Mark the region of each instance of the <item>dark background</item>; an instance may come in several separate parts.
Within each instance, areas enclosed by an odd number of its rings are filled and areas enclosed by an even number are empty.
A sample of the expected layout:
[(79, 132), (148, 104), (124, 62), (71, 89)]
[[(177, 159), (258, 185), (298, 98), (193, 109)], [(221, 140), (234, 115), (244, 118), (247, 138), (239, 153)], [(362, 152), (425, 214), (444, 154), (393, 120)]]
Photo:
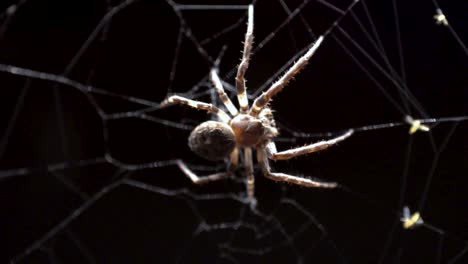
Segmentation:
[[(0, 197), (0, 261), (6, 263), (67, 217), (102, 189), (125, 177), (169, 190), (187, 188), (190, 194), (244, 193), (243, 186), (229, 182), (196, 187), (174, 167), (128, 171), (103, 160), (104, 154), (129, 165), (182, 158), (193, 165), (208, 164), (189, 151), (186, 141), (190, 131), (139, 118), (106, 119), (99, 116), (93, 101), (107, 114), (142, 109), (142, 105), (130, 103), (128, 95), (158, 103), (170, 93), (189, 92), (206, 77), (222, 47), (227, 47), (218, 68), (224, 81), (234, 85), (235, 66), (239, 61), (245, 27), (244, 21), (218, 38), (209, 39), (246, 16), (245, 10), (183, 10), (179, 13), (166, 1), (138, 1), (126, 7), (107, 23), (70, 71), (66, 70), (76, 53), (110, 7), (122, 4), (117, 1), (24, 1), (13, 16), (2, 15), (0, 50), (0, 63), (64, 76), (106, 91), (127, 96), (125, 100), (94, 93), (83, 93), (69, 86), (8, 73), (0, 73), (1, 101)], [(301, 222), (311, 223), (310, 227), (300, 232), (295, 241), (296, 252), (288, 245), (259, 255), (263, 249), (285, 240), (276, 227), (271, 239), (256, 239), (250, 230), (239, 228), (233, 246), (250, 248), (255, 254), (233, 253), (234, 258), (243, 263), (292, 263), (301, 259), (307, 263), (448, 263), (465, 250), (468, 227), (467, 200), (467, 124), (463, 122), (440, 123), (430, 132), (409, 136), (407, 126), (357, 132), (352, 138), (327, 151), (272, 165), (274, 170), (339, 182), (343, 187), (336, 190), (308, 189), (265, 180), (257, 171), (256, 195), (262, 212), (276, 216), (291, 237)], [(171, 263), (177, 260), (184, 263), (216, 263), (231, 262), (221, 256), (218, 246), (229, 239), (234, 229), (213, 230), (192, 236), (202, 218), (210, 225), (239, 220), (243, 205), (228, 199), (197, 200), (183, 195), (160, 195), (122, 184), (95, 201), (68, 225), (23, 259), (21, 263)], [(405, 114), (398, 111), (336, 41), (337, 36), (360, 61), (364, 58), (335, 28), (307, 67), (272, 103), (284, 139), (294, 139), (288, 130), (316, 134), (402, 121)], [(431, 1), (406, 1), (398, 5), (407, 86), (432, 118), (466, 116), (468, 56), (448, 29), (434, 23), (435, 7)], [(327, 29), (339, 15), (313, 0), (300, 10), (300, 14), (278, 32), (274, 30), (289, 17), (278, 1), (258, 1), (255, 5), (255, 47), (275, 31), (275, 36), (255, 52), (247, 76), (249, 91), (254, 92), (272, 77), (288, 61)], [(391, 62), (400, 73), (392, 1), (368, 1), (368, 7)], [(182, 107), (176, 106), (150, 112), (148, 116), (193, 126), (209, 118), (206, 114)], [(453, 27), (464, 43), (468, 38), (466, 23), (467, 4), (460, 1), (439, 1)], [(407, 231), (396, 225), (402, 204), (419, 209), (429, 226)], [(354, 19), (348, 15), (340, 24), (375, 59), (378, 55)], [(401, 106), (400, 95), (390, 81), (364, 59), (364, 67)], [(243, 223), (249, 223), (262, 230), (272, 224), (247, 210)], [(177, 52), (176, 47), (179, 30), (184, 19), (198, 45), (185, 36)], [(321, 139), (311, 136), (277, 144), (283, 149)], [(327, 232), (324, 238), (310, 216), (305, 218), (298, 206), (316, 218)], [(370, 30), (363, 7), (358, 3), (354, 12)], [(14, 168), (27, 168), (29, 173), (5, 177)], [(66, 162), (65, 169), (56, 171), (47, 166)], [(1, 10), (23, 1), (2, 2)], [(344, 9), (350, 1), (333, 1), (336, 6)], [(302, 1), (287, 1), (292, 12)], [(435, 151), (448, 138), (447, 144), (439, 156)], [(424, 187), (432, 177), (429, 193), (424, 197)], [(172, 84), (170, 75), (174, 60), (177, 64)], [(86, 166), (75, 163), (80, 160), (91, 160), (92, 165)], [(202, 81), (199, 92), (211, 88)], [(414, 108), (409, 108), (412, 115), (422, 117)], [(285, 199), (292, 199), (294, 206), (288, 206)], [(225, 4), (247, 4), (235, 0)], [(207, 53), (202, 55), (197, 48), (202, 47)], [(464, 255), (456, 263), (468, 261)], [(394, 237), (388, 244), (389, 231)], [(210, 101), (209, 95), (199, 100)]]

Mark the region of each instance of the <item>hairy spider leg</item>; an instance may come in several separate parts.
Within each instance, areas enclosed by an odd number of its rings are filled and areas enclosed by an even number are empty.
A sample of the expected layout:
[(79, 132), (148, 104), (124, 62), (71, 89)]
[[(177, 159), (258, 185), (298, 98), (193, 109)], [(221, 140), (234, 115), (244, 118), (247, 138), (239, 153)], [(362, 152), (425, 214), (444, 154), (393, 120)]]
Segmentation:
[(266, 151), (265, 149), (257, 148), (257, 159), (260, 166), (265, 177), (275, 181), (279, 181), (286, 182), (307, 187), (326, 188), (333, 188), (337, 187), (337, 183), (331, 182), (320, 182), (309, 179), (282, 173), (275, 173), (271, 171)]
[(200, 184), (198, 185), (204, 184), (215, 181), (226, 179), (232, 176), (232, 173), (230, 172), (216, 173), (205, 176), (199, 176), (197, 175), (191, 170), (188, 167), (183, 161), (179, 160), (178, 162), (177, 160), (177, 165), (182, 172), (195, 184)]
[(237, 72), (236, 78), (236, 82), (237, 94), (240, 107), (240, 112), (244, 114), (247, 113), (249, 107), (248, 100), (246, 92), (245, 79), (245, 74), (248, 68), (250, 59), (253, 42), (253, 5), (249, 5), (248, 12), (248, 20), (247, 31), (245, 37), (243, 53), (242, 59)]
[(247, 189), (247, 193), (250, 200), (255, 200), (254, 193), (254, 185), (255, 183), (254, 176), (252, 152), (252, 148), (248, 147), (247, 146), (244, 150), (245, 167), (247, 178), (246, 183)]
[(193, 100), (179, 96), (172, 96), (167, 99), (160, 104), (164, 105), (168, 103), (176, 103), (190, 106), (191, 107), (202, 110), (215, 114), (219, 117), (221, 121), (228, 124), (231, 119), (228, 114), (223, 111), (215, 106), (214, 105), (198, 101)]
[(231, 152), (230, 156), (230, 160), (229, 169), (231, 172), (236, 171), (234, 170), (238, 167), (239, 161), (239, 151), (238, 147), (235, 147), (233, 151)]
[(340, 136), (331, 139), (318, 142), (308, 145), (287, 150), (279, 152), (276, 152), (276, 147), (274, 146), (274, 142), (270, 142), (267, 148), (269, 153), (268, 152), (268, 157), (273, 160), (287, 160), (298, 156), (323, 150), (340, 142), (348, 138), (353, 134), (353, 130), (349, 130), (344, 134)]
[(215, 69), (211, 70), (210, 78), (213, 84), (217, 91), (218, 95), (232, 116), (236, 116), (238, 114), (238, 110), (237, 109), (229, 98), (225, 92), (221, 81)]
[(255, 99), (249, 113), (252, 117), (257, 117), (263, 108), (267, 105), (271, 98), (283, 89), (289, 82), (292, 79), (305, 67), (309, 60), (316, 51), (321, 44), (323, 40), (323, 36), (320, 36), (317, 40), (312, 46), (294, 65), (289, 68), (286, 72), (279, 80), (272, 84), (270, 88)]

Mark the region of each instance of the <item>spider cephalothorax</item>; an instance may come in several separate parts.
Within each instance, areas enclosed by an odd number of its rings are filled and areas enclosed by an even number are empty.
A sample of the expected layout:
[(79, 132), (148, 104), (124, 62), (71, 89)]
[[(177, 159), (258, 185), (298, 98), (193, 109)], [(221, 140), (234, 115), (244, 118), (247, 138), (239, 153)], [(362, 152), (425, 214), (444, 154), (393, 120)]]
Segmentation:
[[(253, 6), (249, 6), (248, 17), (248, 26), (244, 44), (243, 56), (236, 77), (236, 86), (240, 112), (234, 105), (226, 94), (221, 81), (214, 68), (211, 72), (210, 77), (215, 89), (230, 115), (213, 105), (178, 96), (171, 96), (164, 103), (176, 103), (183, 104), (212, 113), (218, 116), (220, 121), (207, 121), (199, 125), (191, 132), (188, 142), (190, 149), (198, 155), (209, 160), (221, 160), (229, 157), (231, 162), (231, 169), (238, 165), (240, 150), (243, 150), (246, 173), (246, 180), (248, 197), (254, 202), (254, 185), (252, 148), (257, 152), (257, 160), (263, 172), (264, 176), (273, 180), (287, 182), (309, 187), (333, 188), (338, 184), (331, 182), (322, 182), (286, 174), (272, 172), (269, 165), (269, 160), (284, 160), (325, 149), (349, 137), (354, 132), (351, 130), (342, 135), (332, 139), (284, 151), (277, 152), (274, 139), (278, 134), (274, 121), (273, 114), (268, 105), (272, 97), (282, 90), (286, 85), (305, 65), (323, 41), (323, 36), (319, 37), (311, 47), (294, 65), (290, 67), (280, 79), (271, 85), (269, 89), (256, 98), (250, 108), (247, 98), (244, 76), (248, 67), (253, 40)], [(177, 163), (182, 171), (195, 183), (199, 184), (230, 177), (233, 170), (201, 177), (193, 173), (183, 162)]]
[(230, 124), (234, 132), (237, 144), (242, 147), (252, 147), (258, 145), (263, 138), (264, 133), (265, 135), (266, 130), (261, 121), (249, 115), (245, 114), (239, 114), (233, 118), (230, 122)]
[(277, 135), (277, 131), (275, 127), (273, 122), (266, 118), (263, 119), (257, 118), (247, 114), (239, 114), (232, 119), (229, 123), (234, 132), (235, 137), (237, 145), (241, 147), (255, 147), (260, 144), (264, 143), (275, 137)]

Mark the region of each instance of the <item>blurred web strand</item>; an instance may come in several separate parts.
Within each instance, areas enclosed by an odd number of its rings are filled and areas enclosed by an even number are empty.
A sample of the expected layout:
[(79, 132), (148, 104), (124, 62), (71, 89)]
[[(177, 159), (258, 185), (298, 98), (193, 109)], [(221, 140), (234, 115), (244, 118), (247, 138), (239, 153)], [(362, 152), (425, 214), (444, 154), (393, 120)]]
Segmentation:
[(452, 35), (464, 52), (467, 57), (468, 55), (468, 47), (467, 47), (453, 27), (452, 27), (447, 18), (442, 10), (440, 5), (437, 0), (432, 0), (433, 3), (436, 9), (435, 15), (434, 16), (434, 20), (435, 18), (437, 24), (447, 27)]
[[(61, 231), (71, 232), (66, 228), (101, 199), (121, 186), (129, 186), (150, 192), (183, 199), (187, 203), (198, 220), (198, 225), (193, 234), (193, 239), (202, 233), (223, 229), (232, 230), (231, 239), (220, 246), (220, 256), (232, 262), (236, 262), (236, 253), (245, 253), (260, 256), (279, 248), (289, 248), (296, 254), (298, 263), (303, 257), (294, 244), (296, 236), (311, 225), (321, 230), (323, 236), (319, 240), (326, 239), (337, 249), (335, 243), (327, 237), (325, 227), (308, 211), (293, 199), (282, 198), (281, 203), (292, 207), (306, 216), (308, 220), (292, 233), (287, 232), (280, 221), (273, 213), (267, 214), (260, 211), (249, 209), (245, 200), (241, 195), (232, 193), (199, 195), (186, 188), (170, 190), (130, 179), (131, 172), (147, 169), (160, 168), (174, 165), (178, 160), (159, 161), (141, 164), (127, 164), (116, 159), (109, 152), (100, 157), (95, 157), (87, 160), (69, 161), (48, 165), (44, 170), (53, 173), (68, 169), (106, 163), (114, 165), (118, 169), (116, 174), (126, 174), (123, 178), (108, 184), (94, 194), (86, 198), (81, 206), (75, 209), (64, 219), (12, 259), (12, 264), (23, 260), (36, 250), (43, 250), (54, 260), (54, 249), (46, 244)], [(0, 64), (0, 71), (24, 77), (28, 80), (25, 84), (0, 145), (0, 159), (3, 154), (29, 88), (31, 79), (50, 81), (59, 89), (73, 88), (83, 93), (96, 110), (103, 121), (126, 118), (140, 118), (156, 124), (188, 130), (194, 126), (146, 115), (162, 108), (158, 103), (139, 98), (107, 91), (78, 82), (66, 77), (100, 33), (110, 22), (113, 16), (137, 1), (125, 1), (109, 10), (84, 43), (61, 75), (57, 75), (10, 65)], [(468, 116), (430, 118), (407, 86), (401, 47), (400, 33), (396, 33), (400, 57), (400, 73), (391, 65), (372, 19), (363, 0), (364, 6), (371, 29), (360, 28), (366, 33), (368, 39), (384, 61), (383, 66), (374, 58), (352, 37), (337, 23), (330, 27), (336, 29), (367, 58), (370, 63), (386, 76), (387, 80), (393, 83), (400, 97), (400, 102), (390, 96), (379, 81), (368, 71), (369, 67), (359, 60), (336, 35), (335, 31), (328, 30), (325, 35), (331, 34), (376, 85), (402, 116), (412, 116), (412, 108), (417, 110), (419, 124), (432, 125), (446, 122), (455, 123), (440, 145), (436, 146), (432, 133), (428, 132), (434, 153), (434, 157), (426, 179), (418, 210), (420, 213), (425, 205), (439, 157), (455, 130), (457, 123), (468, 120)], [(181, 12), (187, 10), (246, 10), (247, 6), (203, 5), (182, 5), (168, 0), (165, 2), (171, 6), (181, 22), (174, 52), (174, 58), (169, 78), (168, 94), (172, 92), (172, 82), (176, 78), (177, 64), (179, 59), (180, 47), (184, 37), (189, 39), (195, 46), (200, 54), (210, 63), (215, 62), (203, 47), (214, 38), (198, 41), (185, 21)], [(236, 201), (243, 205), (238, 221), (209, 224), (198, 209), (196, 202), (215, 199)], [(257, 248), (243, 248), (233, 244), (236, 232), (241, 227), (251, 231), (260, 237), (266, 238), (277, 231), (284, 240), (281, 244), (274, 240), (270, 245)], [(280, 1), (287, 15), (286, 19), (273, 31), (258, 44), (255, 50), (259, 50), (272, 40), (278, 32), (298, 16), (311, 35), (315, 37), (301, 12), (310, 1), (306, 0), (291, 12), (284, 1)], [(92, 94), (97, 94), (115, 98), (142, 106), (140, 110), (118, 113), (106, 113), (94, 99)], [(354, 128), (355, 132), (362, 132), (404, 126), (411, 126), (405, 121), (370, 125)], [(35, 168), (23, 168), (0, 170), (0, 179), (35, 173)], [(332, 136), (342, 132), (314, 133), (303, 133), (283, 127), (292, 135), (291, 141), (297, 138), (307, 138)], [(361, 1), (354, 1), (343, 11), (329, 2), (320, 0), (319, 2), (340, 14), (338, 22), (348, 13), (357, 18), (352, 8)], [(299, 52), (257, 90), (252, 92), (254, 96), (258, 94), (297, 59), (304, 52)], [(271, 223), (273, 228), (263, 230), (245, 220), (248, 212), (264, 222)], [(196, 93), (201, 86), (206, 86), (209, 77), (204, 77), (186, 93), (193, 98), (205, 95), (205, 91)], [(27, 1), (19, 1), (13, 12), (7, 10), (0, 32), (2, 37), (14, 13)], [(468, 50), (450, 24), (445, 25), (468, 56)], [(456, 263), (468, 250), (468, 245), (451, 259), (449, 263)], [(216, 37), (242, 25), (238, 22), (215, 34)], [(441, 232), (441, 240), (437, 252), (439, 259), (442, 253), (445, 233)], [(410, 155), (408, 153), (402, 179), (406, 181), (409, 176), (407, 171)], [(403, 206), (405, 186), (402, 182), (399, 209)], [(84, 255), (86, 250), (72, 237), (70, 238)], [(394, 234), (395, 230), (391, 228), (390, 237)], [(441, 10), (435, 0), (436, 10)], [(341, 259), (346, 259), (336, 250)], [(385, 260), (385, 249), (381, 261)], [(91, 255), (87, 261), (93, 262)], [(313, 244), (308, 251), (315, 249)], [(356, 22), (362, 27), (361, 20)], [(395, 16), (399, 13), (395, 7)]]
[[(410, 92), (405, 83), (406, 76), (399, 77), (391, 65), (388, 59), (377, 31), (364, 0), (362, 2), (365, 12), (370, 23), (375, 40), (370, 36), (368, 32), (352, 11), (353, 16), (372, 43), (374, 47), (384, 60), (389, 73), (372, 58), (345, 30), (338, 26), (340, 32), (381, 72), (398, 88), (401, 98), (403, 106), (401, 106), (387, 93), (383, 87), (369, 72), (363, 65), (339, 39), (335, 38), (341, 46), (356, 63), (371, 79), (393, 105), (401, 112), (405, 115), (404, 108), (406, 111), (405, 121), (410, 125), (409, 133), (413, 134), (419, 131), (423, 131), (427, 132), (430, 128), (421, 124), (426, 123), (422, 120), (414, 120), (411, 116), (410, 105), (417, 109), (420, 115), (424, 117), (428, 116), (426, 112)], [(418, 211), (410, 219), (407, 207), (406, 216), (404, 216), (407, 221), (419, 221), (421, 215), (419, 215), (427, 200), (427, 196), (434, 176), (441, 152), (443, 151), (454, 132), (458, 123), (457, 121), (452, 127), (443, 140), (440, 146), (436, 147), (433, 136), (429, 132), (429, 137), (434, 154), (429, 170), (425, 185), (420, 201)], [(404, 74), (404, 68), (402, 52), (402, 42), (400, 34), (398, 12), (395, 0), (393, 0), (396, 34), (397, 45), (400, 59), (400, 66), (402, 74)], [(404, 196), (408, 174), (408, 169), (410, 161), (411, 143), (407, 147), (407, 153), (402, 181), (401, 185), (400, 208), (403, 206)], [(383, 263), (387, 255), (395, 233), (398, 220), (398, 218), (389, 232), (388, 238), (384, 246), (379, 263)], [(443, 246), (445, 232), (428, 224), (427, 226), (430, 230), (435, 232), (440, 236), (436, 256), (439, 264), (442, 258)], [(394, 123), (388, 126), (398, 126), (403, 124)], [(455, 39), (460, 40), (455, 33)], [(459, 117), (464, 119), (467, 117)]]

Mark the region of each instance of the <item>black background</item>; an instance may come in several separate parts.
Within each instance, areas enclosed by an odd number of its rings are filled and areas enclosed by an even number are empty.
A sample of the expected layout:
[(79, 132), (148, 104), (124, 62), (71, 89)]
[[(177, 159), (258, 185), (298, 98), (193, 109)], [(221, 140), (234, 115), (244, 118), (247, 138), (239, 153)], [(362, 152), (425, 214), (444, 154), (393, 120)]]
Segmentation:
[[(285, 247), (263, 255), (233, 254), (241, 263), (292, 263), (301, 254), (305, 263), (377, 263), (381, 259), (388, 233), (397, 218), (400, 194), (404, 189), (402, 179), (408, 146), (412, 149), (403, 204), (417, 209), (433, 165), (437, 165), (422, 214), (426, 221), (444, 232), (442, 236), (426, 227), (405, 232), (398, 226), (393, 233), (394, 239), (381, 263), (437, 263), (438, 252), (442, 252), (442, 263), (446, 263), (465, 248), (468, 227), (466, 122), (459, 122), (446, 147), (437, 160), (430, 143), (429, 134), (419, 133), (410, 138), (407, 126), (357, 132), (352, 138), (328, 151), (273, 164), (275, 170), (338, 182), (346, 187), (336, 190), (309, 189), (271, 182), (256, 172), (258, 206), (263, 212), (275, 214), (291, 235), (301, 217), (297, 210), (291, 211), (279, 203), (282, 198), (290, 198), (316, 217), (328, 232), (325, 240), (314, 226), (300, 234), (297, 252)], [(48, 173), (47, 165), (79, 160), (100, 160), (105, 153), (129, 165), (181, 158), (192, 164), (207, 164), (188, 151), (186, 139), (190, 131), (135, 118), (103, 121), (84, 93), (65, 85), (1, 73), (2, 136), (8, 134), (7, 125), (18, 108), (17, 118), (0, 159), (0, 175), (13, 168), (29, 168), (31, 173), (3, 178), (0, 182), (0, 239), (2, 243), (0, 261), (6, 262), (29, 246), (105, 186), (116, 180), (126, 177), (167, 189), (188, 188), (191, 193), (225, 193), (245, 190), (232, 183), (217, 183), (196, 188), (174, 167), (138, 170), (128, 174), (105, 161), (89, 166), (67, 165), (67, 169)], [(199, 222), (188, 205), (194, 205), (208, 223), (221, 223), (237, 220), (241, 205), (227, 199), (185, 202), (181, 196), (165, 196), (122, 185), (96, 201), (67, 227), (24, 259), (24, 263), (86, 263), (91, 255), (96, 263), (172, 263), (178, 259), (185, 263), (209, 263), (230, 262), (219, 257), (218, 244), (226, 240), (232, 230), (207, 232), (192, 238)], [(175, 48), (181, 20), (167, 1), (137, 1), (112, 18), (67, 75), (72, 79), (114, 93), (160, 102), (166, 97), (169, 85), (174, 93), (184, 93), (206, 77), (222, 46), (227, 45), (220, 64), (220, 74), (226, 82), (234, 84), (232, 70), (239, 61), (246, 22), (203, 46), (209, 56), (201, 55), (189, 39), (184, 39), (177, 54)], [(341, 48), (335, 38), (346, 39), (334, 29), (305, 70), (271, 103), (278, 122), (290, 129), (310, 133), (339, 132), (351, 128), (402, 121), (404, 117)], [(468, 56), (447, 28), (434, 23), (435, 8), (430, 0), (398, 4), (407, 86), (432, 117), (466, 116)], [(10, 19), (3, 17), (4, 32), (0, 42), (0, 63), (62, 75), (73, 57), (109, 8), (105, 1), (30, 1), (25, 2)], [(314, 31), (312, 35), (298, 17), (293, 19), (260, 49), (255, 52), (247, 76), (249, 91), (254, 91), (268, 80), (291, 58), (328, 28), (339, 15), (320, 4), (312, 1), (300, 10), (302, 17)], [(180, 12), (195, 38), (201, 41), (232, 25), (246, 14), (245, 10), (203, 11), (186, 10)], [(369, 1), (368, 6), (392, 64), (399, 65), (391, 1)], [(288, 17), (278, 1), (258, 1), (255, 6), (255, 45), (259, 44)], [(451, 23), (463, 42), (468, 40), (466, 22), (467, 4), (460, 1), (440, 1)], [(170, 107), (148, 115), (194, 126), (208, 118), (204, 113), (181, 107)], [(107, 113), (138, 110), (142, 105), (93, 93), (96, 103)], [(341, 23), (344, 29), (375, 58), (369, 40), (348, 15)], [(266, 247), (265, 241), (256, 241), (248, 231), (240, 230), (238, 244), (258, 252)], [(364, 61), (365, 67), (401, 105), (399, 95), (392, 84), (369, 63)], [(438, 147), (453, 127), (454, 123), (440, 123), (430, 133)], [(318, 140), (312, 137), (278, 145), (282, 149)], [(169, 77), (174, 60), (178, 63), (172, 85)], [(344, 42), (354, 55), (363, 58), (348, 40)], [(357, 17), (366, 20), (359, 3), (355, 9)], [(301, 2), (288, 0), (287, 4), (293, 11)], [(245, 221), (261, 226), (261, 218), (254, 218)], [(24, 104), (18, 105), (26, 84)], [(349, 2), (335, 1), (343, 9)], [(283, 128), (282, 138), (292, 138)], [(2, 4), (2, 10), (9, 6), (13, 2)], [(209, 95), (199, 99), (208, 102)], [(246, 4), (235, 1), (226, 4)]]

